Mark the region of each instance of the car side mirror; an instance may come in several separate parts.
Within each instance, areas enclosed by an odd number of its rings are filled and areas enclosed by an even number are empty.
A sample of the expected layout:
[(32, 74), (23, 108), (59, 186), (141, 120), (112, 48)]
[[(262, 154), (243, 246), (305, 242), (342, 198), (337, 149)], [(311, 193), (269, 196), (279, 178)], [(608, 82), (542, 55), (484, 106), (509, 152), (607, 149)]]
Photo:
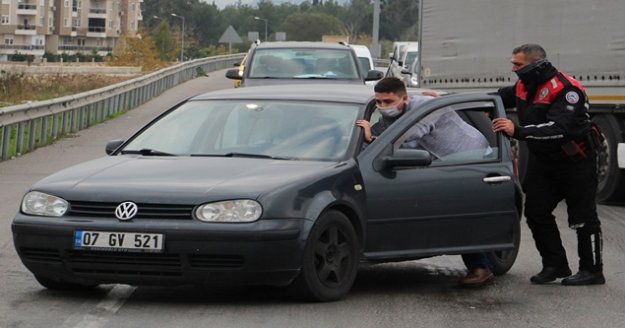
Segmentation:
[(105, 151), (107, 155), (110, 155), (120, 147), (125, 141), (126, 140), (120, 139), (116, 139), (108, 142), (105, 147)]
[(373, 81), (382, 79), (384, 74), (383, 72), (376, 70), (369, 70), (365, 79), (365, 81)]
[(432, 155), (428, 151), (417, 149), (396, 149), (392, 155), (383, 157), (382, 160), (386, 168), (408, 167), (423, 166), (429, 166), (432, 161)]
[(228, 69), (225, 74), (226, 78), (236, 80), (242, 80), (242, 76), (240, 76), (239, 71), (239, 69)]

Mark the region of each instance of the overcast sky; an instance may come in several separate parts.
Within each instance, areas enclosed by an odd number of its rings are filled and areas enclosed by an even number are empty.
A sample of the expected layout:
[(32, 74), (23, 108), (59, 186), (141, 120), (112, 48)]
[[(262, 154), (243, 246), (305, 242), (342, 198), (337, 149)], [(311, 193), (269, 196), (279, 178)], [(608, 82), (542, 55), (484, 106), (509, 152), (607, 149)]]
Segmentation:
[[(237, 3), (239, 1), (235, 0), (202, 0), (205, 2), (209, 3), (213, 3), (213, 2), (221, 9), (225, 8), (228, 5), (233, 5)], [(272, 0), (272, 2), (276, 5), (278, 5), (285, 2), (289, 2), (293, 3), (298, 4), (305, 1), (310, 1), (308, 0)], [(258, 0), (242, 0), (241, 2), (248, 5), (255, 6), (258, 2)]]

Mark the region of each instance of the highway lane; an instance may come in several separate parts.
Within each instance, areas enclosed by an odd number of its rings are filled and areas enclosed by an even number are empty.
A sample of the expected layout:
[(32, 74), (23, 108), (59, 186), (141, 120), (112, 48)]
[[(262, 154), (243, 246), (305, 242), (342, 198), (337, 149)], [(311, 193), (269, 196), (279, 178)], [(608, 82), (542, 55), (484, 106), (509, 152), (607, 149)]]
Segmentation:
[[(524, 223), (522, 245), (517, 263), (507, 275), (498, 278), (492, 286), (475, 290), (457, 289), (455, 281), (465, 273), (458, 255), (417, 261), (373, 266), (361, 269), (354, 287), (346, 300), (333, 303), (301, 303), (289, 299), (281, 289), (268, 287), (239, 288), (157, 287), (136, 287), (124, 285), (103, 285), (90, 292), (49, 291), (42, 288), (22, 265), (12, 245), (10, 222), (26, 189), (38, 179), (72, 164), (103, 156), (105, 142), (117, 138), (125, 138), (166, 108), (192, 95), (205, 91), (231, 87), (231, 81), (224, 79), (222, 71), (186, 83), (115, 119), (98, 125), (16, 159), (0, 163), (0, 308), (0, 327), (205, 327), (500, 327), (621, 327), (625, 316), (625, 208), (616, 206), (598, 206), (605, 233), (605, 254), (607, 286), (565, 287), (558, 284), (536, 286), (529, 284), (528, 277), (540, 269), (540, 261)], [(563, 237), (573, 270), (576, 266), (574, 232), (563, 227)], [(558, 217), (565, 218), (564, 206), (557, 209)]]

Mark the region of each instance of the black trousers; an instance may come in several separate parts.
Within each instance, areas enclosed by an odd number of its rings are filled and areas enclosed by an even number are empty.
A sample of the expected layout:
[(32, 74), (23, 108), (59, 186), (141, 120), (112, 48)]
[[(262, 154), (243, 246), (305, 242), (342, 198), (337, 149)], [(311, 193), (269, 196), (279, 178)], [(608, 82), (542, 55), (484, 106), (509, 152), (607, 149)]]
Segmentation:
[(570, 227), (576, 227), (578, 243), (579, 269), (594, 272), (602, 272), (602, 263), (601, 256), (602, 242), (600, 222), (597, 215), (595, 198), (597, 185), (596, 155), (575, 162), (568, 160), (553, 161), (540, 159), (530, 154), (525, 178), (523, 182), (523, 189), (526, 195), (525, 204), (525, 215), (537, 248), (542, 258), (543, 267), (557, 267), (568, 266), (568, 262), (553, 212), (559, 202), (565, 199), (567, 206), (568, 222)]

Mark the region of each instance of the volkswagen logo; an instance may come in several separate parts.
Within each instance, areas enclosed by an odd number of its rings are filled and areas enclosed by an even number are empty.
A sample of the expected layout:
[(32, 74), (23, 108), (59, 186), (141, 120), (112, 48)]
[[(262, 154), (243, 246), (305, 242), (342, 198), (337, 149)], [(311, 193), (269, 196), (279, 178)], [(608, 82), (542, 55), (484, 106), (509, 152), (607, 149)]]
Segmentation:
[(120, 220), (129, 220), (133, 218), (137, 213), (138, 211), (138, 207), (135, 203), (128, 201), (124, 202), (117, 206), (115, 210), (115, 216)]

